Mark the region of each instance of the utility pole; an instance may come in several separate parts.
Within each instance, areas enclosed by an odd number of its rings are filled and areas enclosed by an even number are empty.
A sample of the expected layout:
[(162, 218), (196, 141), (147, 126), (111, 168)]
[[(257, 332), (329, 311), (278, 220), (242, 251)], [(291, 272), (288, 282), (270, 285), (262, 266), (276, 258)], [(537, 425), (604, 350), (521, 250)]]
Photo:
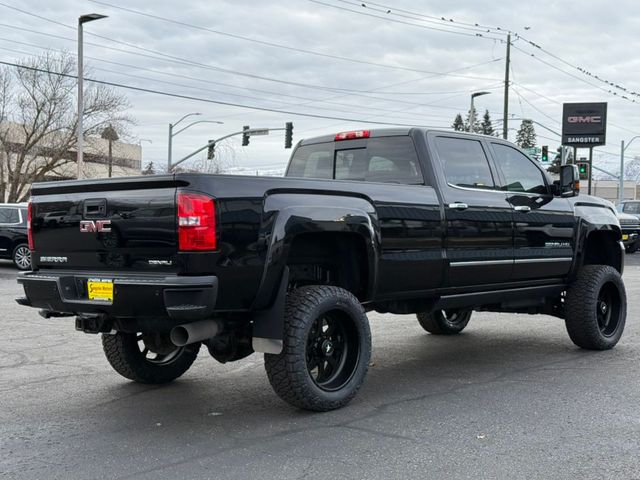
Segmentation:
[(505, 69), (504, 92), (503, 129), (503, 139), (508, 139), (508, 108), (509, 86), (510, 57), (510, 44), (511, 46), (510, 37), (511, 39), (510, 32), (507, 36), (507, 41), (506, 58)]

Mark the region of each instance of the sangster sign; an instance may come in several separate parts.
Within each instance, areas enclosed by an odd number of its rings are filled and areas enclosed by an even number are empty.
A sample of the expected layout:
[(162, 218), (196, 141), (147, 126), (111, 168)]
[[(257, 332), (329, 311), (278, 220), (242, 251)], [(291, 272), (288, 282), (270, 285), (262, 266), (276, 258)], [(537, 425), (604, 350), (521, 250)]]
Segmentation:
[(607, 103), (566, 103), (563, 105), (562, 140), (562, 144), (566, 146), (587, 147), (602, 145), (606, 144), (606, 125)]

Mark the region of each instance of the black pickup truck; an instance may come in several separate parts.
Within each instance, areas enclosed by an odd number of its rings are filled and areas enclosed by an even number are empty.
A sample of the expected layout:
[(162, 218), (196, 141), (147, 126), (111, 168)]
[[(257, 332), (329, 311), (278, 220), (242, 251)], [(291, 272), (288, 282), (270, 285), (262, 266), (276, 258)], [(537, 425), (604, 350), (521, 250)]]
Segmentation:
[(626, 293), (621, 277), (624, 261), (619, 222), (611, 203), (580, 194), (576, 166), (563, 166), (560, 181), (552, 181), (541, 167), (508, 142), (492, 137), (413, 128), (351, 131), (304, 140), (296, 146), (284, 178), (185, 174), (35, 184), (29, 207), (29, 233), (34, 270), (20, 277), (26, 296), (17, 300), (20, 304), (38, 308), (44, 318), (74, 316), (76, 330), (101, 334), (106, 358), (118, 373), (136, 382), (163, 383), (179, 377), (190, 367), (203, 344), (218, 362), (236, 361), (256, 351), (265, 353), (266, 374), (277, 395), (294, 406), (320, 411), (341, 407), (353, 398), (367, 373), (372, 345), (366, 310), (416, 315), (421, 327), (433, 334), (457, 334), (465, 328), (474, 310), (552, 315), (564, 320), (571, 340), (580, 348), (602, 350), (612, 348), (621, 337), (626, 319)]

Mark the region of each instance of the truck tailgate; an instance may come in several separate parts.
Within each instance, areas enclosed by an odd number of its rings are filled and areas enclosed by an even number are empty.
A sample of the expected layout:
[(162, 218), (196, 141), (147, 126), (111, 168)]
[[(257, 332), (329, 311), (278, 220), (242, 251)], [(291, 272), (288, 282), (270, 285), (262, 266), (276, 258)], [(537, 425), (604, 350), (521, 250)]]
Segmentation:
[(104, 181), (62, 182), (35, 184), (32, 190), (32, 227), (34, 248), (33, 255), (35, 268), (43, 269), (47, 268), (102, 271), (129, 271), (172, 272), (177, 268), (177, 228), (175, 196), (178, 184), (169, 176)]

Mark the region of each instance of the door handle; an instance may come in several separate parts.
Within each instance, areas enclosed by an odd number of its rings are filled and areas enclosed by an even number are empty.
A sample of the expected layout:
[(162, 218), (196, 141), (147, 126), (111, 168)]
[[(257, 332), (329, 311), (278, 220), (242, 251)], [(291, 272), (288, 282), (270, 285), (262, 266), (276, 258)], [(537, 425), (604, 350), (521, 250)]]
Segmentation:
[(531, 211), (531, 207), (527, 206), (515, 206), (514, 209), (516, 211), (524, 212), (528, 212)]
[(450, 203), (448, 208), (460, 210), (464, 210), (468, 208), (468, 206), (466, 203), (454, 202), (456, 203)]

